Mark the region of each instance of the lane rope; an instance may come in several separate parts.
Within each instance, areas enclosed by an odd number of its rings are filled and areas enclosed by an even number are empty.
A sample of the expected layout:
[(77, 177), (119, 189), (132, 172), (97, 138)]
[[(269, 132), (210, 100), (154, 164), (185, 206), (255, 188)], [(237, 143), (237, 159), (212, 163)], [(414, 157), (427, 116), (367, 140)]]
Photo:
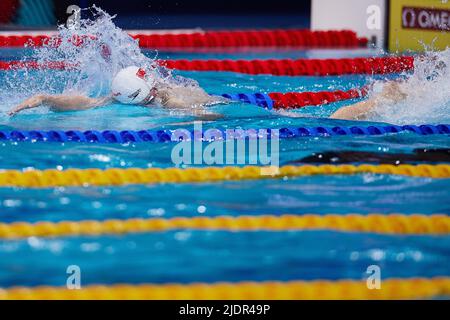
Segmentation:
[[(261, 30), (211, 31), (181, 33), (153, 34), (133, 34), (130, 36), (139, 41), (140, 48), (166, 49), (171, 48), (223, 48), (246, 47), (292, 47), (315, 48), (321, 47), (332, 48), (337, 48), (341, 47), (348, 48), (366, 47), (368, 42), (367, 38), (358, 38), (355, 32), (347, 30), (314, 31), (303, 29), (278, 29), (274, 30), (267, 29)], [(22, 47), (29, 44), (36, 46), (48, 45), (51, 46), (59, 46), (63, 40), (59, 37), (42, 34), (34, 35), (10, 35), (6, 36), (0, 35), (0, 47)], [(96, 41), (95, 36), (84, 36), (75, 36), (68, 40), (76, 46), (82, 46), (85, 41)]]
[(350, 232), (365, 232), (385, 234), (412, 234), (445, 235), (450, 234), (450, 216), (437, 214), (429, 215), (415, 214), (411, 215), (393, 214), (388, 215), (378, 214), (370, 214), (366, 215), (356, 214), (341, 215), (333, 214), (321, 215), (311, 214), (303, 215), (282, 215), (278, 216), (272, 215), (248, 216), (190, 217), (135, 219), (120, 220), (114, 219), (101, 221), (95, 220), (51, 222), (44, 221), (35, 223), (22, 222), (6, 223), (0, 223), (0, 239), (11, 239), (33, 237), (49, 237), (84, 236), (156, 232), (180, 229), (240, 231), (260, 231), (264, 230), (273, 231), (304, 230), (330, 230)]
[(0, 299), (22, 300), (27, 299), (39, 300), (46, 299), (62, 300), (77, 299), (89, 300), (94, 299), (113, 299), (120, 300), (124, 299), (191, 300), (263, 300), (286, 299), (365, 299), (369, 300), (376, 299), (420, 299), (450, 295), (450, 277), (443, 276), (430, 278), (395, 278), (383, 279), (380, 289), (374, 290), (369, 289), (365, 280), (342, 280), (332, 281), (328, 280), (294, 281), (281, 282), (277, 281), (229, 283), (225, 282), (217, 283), (169, 284), (156, 285), (148, 284), (133, 285), (129, 284), (101, 285), (95, 285), (85, 286), (78, 290), (70, 290), (65, 287), (42, 286), (38, 287), (17, 287), (0, 289)]
[(252, 74), (265, 74), (289, 76), (324, 76), (335, 75), (358, 74), (381, 74), (400, 73), (414, 70), (414, 57), (410, 56), (390, 57), (349, 58), (335, 59), (294, 59), (246, 60), (166, 60), (160, 62), (162, 65), (172, 69), (176, 69), (186, 71), (225, 71)]
[[(166, 130), (125, 130), (121, 131), (111, 130), (106, 130), (102, 131), (92, 130), (83, 131), (73, 130), (64, 131), (60, 130), (50, 130), (46, 131), (40, 130), (0, 130), (0, 141), (13, 141), (66, 142), (99, 143), (119, 143), (152, 142), (157, 143), (187, 141), (213, 141), (204, 137), (207, 131), (189, 130), (183, 130), (184, 135), (175, 135), (175, 130), (164, 129)], [(379, 136), (388, 134), (405, 133), (412, 133), (420, 135), (450, 135), (450, 124), (433, 125), (425, 124), (420, 126), (412, 125), (399, 126), (395, 125), (381, 126), (374, 125), (370, 126), (343, 126), (327, 127), (323, 126), (317, 127), (291, 127), (278, 129), (278, 138), (283, 139), (305, 137), (323, 137), (346, 136)], [(241, 134), (233, 134), (233, 139), (245, 139), (250, 137), (254, 132), (257, 137), (262, 130), (270, 140), (273, 129), (245, 129)], [(229, 136), (226, 130), (214, 129), (217, 133), (221, 133), (214, 136), (222, 136), (222, 140), (226, 140)]]
[[(399, 73), (413, 71), (414, 67), (414, 57), (410, 56), (391, 56), (387, 57), (373, 57), (330, 59), (297, 59), (241, 60), (157, 60), (159, 64), (168, 68), (186, 71), (225, 71), (252, 74), (267, 74), (285, 76), (323, 76), (338, 75), (361, 74), (382, 74)], [(54, 69), (59, 70), (76, 68), (76, 66), (68, 63), (58, 61), (41, 64), (35, 61), (0, 61), (0, 70), (29, 69)]]
[(283, 93), (275, 92), (266, 94), (262, 93), (248, 94), (244, 93), (230, 94), (222, 94), (220, 95), (231, 100), (252, 104), (268, 109), (295, 109), (302, 108), (306, 106), (315, 106), (329, 104), (334, 102), (365, 97), (368, 93), (368, 88), (363, 88), (361, 89), (352, 89), (345, 91), (340, 90), (332, 91), (306, 92), (293, 92)]
[(103, 170), (97, 169), (71, 169), (60, 171), (54, 169), (42, 170), (32, 170), (23, 172), (16, 170), (6, 170), (0, 172), (0, 186), (19, 187), (46, 187), (69, 186), (103, 186), (112, 185), (116, 186), (132, 184), (179, 183), (254, 180), (273, 178), (296, 177), (318, 175), (331, 175), (371, 173), (375, 174), (400, 175), (414, 177), (441, 178), (450, 178), (450, 165), (446, 164), (431, 165), (427, 164), (411, 165), (407, 164), (393, 165), (386, 164), (376, 165), (371, 164), (355, 165), (313, 165), (270, 167), (253, 166), (237, 167), (233, 166), (190, 168), (185, 169), (175, 168), (149, 168), (145, 169), (137, 168), (112, 168)]

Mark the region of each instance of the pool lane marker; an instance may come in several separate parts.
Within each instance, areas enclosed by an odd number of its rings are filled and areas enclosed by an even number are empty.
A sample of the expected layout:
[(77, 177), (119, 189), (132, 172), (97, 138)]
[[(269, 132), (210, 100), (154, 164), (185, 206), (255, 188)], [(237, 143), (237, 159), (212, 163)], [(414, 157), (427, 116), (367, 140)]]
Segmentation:
[[(303, 49), (308, 48), (354, 48), (367, 47), (368, 41), (367, 37), (360, 37), (352, 30), (335, 30), (313, 31), (306, 29), (273, 29), (251, 30), (204, 30), (196, 28), (194, 29), (159, 30), (129, 30), (128, 34), (138, 41), (139, 47), (144, 48), (172, 50), (200, 49), (204, 52), (212, 48), (228, 49), (227, 52), (233, 52), (238, 47), (294, 47)], [(44, 33), (36, 31), (3, 31), (0, 36), (0, 47), (23, 47), (30, 42), (35, 46), (46, 45), (51, 48), (58, 47), (63, 40), (67, 41), (75, 46), (81, 46), (86, 41), (91, 42), (99, 40), (95, 35), (74, 35), (69, 39), (62, 39), (58, 32), (48, 31)]]
[(168, 231), (177, 229), (227, 231), (284, 231), (317, 230), (330, 230), (348, 232), (364, 232), (386, 234), (399, 234), (446, 235), (450, 234), (450, 216), (442, 214), (425, 215), (421, 214), (406, 215), (402, 214), (369, 214), (365, 215), (357, 214), (340, 215), (336, 214), (317, 215), (319, 214), (287, 215), (229, 216), (207, 217), (177, 217), (168, 219), (160, 218), (118, 220), (114, 219), (101, 221), (95, 220), (51, 222), (44, 221), (35, 223), (22, 222), (8, 223), (0, 223), (0, 239), (14, 239), (32, 237), (54, 237), (111, 235)]
[(367, 173), (416, 177), (439, 178), (450, 178), (450, 165), (446, 164), (432, 165), (428, 164), (410, 165), (406, 164), (396, 165), (383, 164), (379, 165), (368, 164), (356, 165), (307, 165), (297, 166), (289, 165), (278, 167), (247, 166), (243, 167), (232, 166), (189, 168), (185, 169), (175, 168), (112, 168), (103, 170), (99, 169), (71, 169), (60, 171), (55, 169), (22, 171), (14, 170), (8, 170), (0, 171), (0, 186), (7, 187), (39, 187), (80, 186), (84, 187), (93, 186), (117, 186), (135, 184), (182, 183), (253, 180), (309, 176), (318, 175), (349, 175)]
[(222, 300), (254, 300), (295, 299), (419, 299), (450, 295), (450, 277), (443, 276), (430, 278), (393, 278), (383, 279), (381, 288), (376, 290), (368, 288), (366, 280), (337, 280), (287, 281), (241, 282), (233, 283), (227, 282), (180, 284), (173, 283), (169, 284), (137, 284), (92, 285), (84, 286), (78, 290), (70, 290), (65, 287), (55, 287), (49, 286), (0, 288), (0, 299), (15, 299), (19, 300), (30, 299), (56, 299), (60, 300), (73, 299), (82, 299), (86, 300), (97, 299), (115, 299), (120, 300), (124, 299), (189, 300), (207, 299)]
[[(66, 142), (89, 143), (123, 143), (146, 142), (162, 143), (167, 142), (179, 142), (181, 137), (178, 134), (173, 136), (175, 130), (166, 129), (164, 130), (125, 130), (121, 131), (111, 130), (106, 130), (102, 131), (92, 130), (83, 131), (73, 130), (64, 131), (60, 130), (0, 130), (0, 141), (10, 141), (19, 142), (23, 141), (36, 142)], [(289, 127), (277, 129), (279, 138), (283, 139), (303, 137), (322, 137), (345, 136), (379, 136), (388, 134), (405, 133), (412, 133), (420, 135), (450, 135), (450, 124), (433, 125), (426, 124), (418, 126), (412, 125), (399, 126), (395, 125), (381, 126), (377, 125), (365, 126), (342, 126), (328, 127), (324, 126), (312, 127)], [(211, 141), (205, 138), (205, 131), (197, 131), (189, 130), (186, 138), (182, 140), (189, 141)], [(245, 129), (243, 135), (235, 136), (232, 139), (247, 139), (252, 132), (263, 131), (270, 135), (272, 129), (263, 128), (261, 129)], [(225, 140), (228, 136), (226, 130), (213, 129), (217, 132), (220, 131)]]
[[(362, 74), (368, 75), (413, 72), (414, 68), (414, 56), (387, 56), (385, 57), (365, 57), (330, 59), (271, 59), (263, 60), (259, 59), (249, 60), (233, 60), (227, 59), (221, 60), (217, 59), (209, 60), (155, 60), (160, 65), (172, 69), (187, 71), (200, 71), (233, 72), (255, 75), (265, 74), (266, 75), (289, 76), (332, 76)], [(78, 66), (70, 62), (64, 61), (52, 61), (44, 63), (40, 63), (34, 60), (28, 61), (0, 61), (0, 70), (34, 69), (43, 70), (47, 69), (66, 70), (77, 70)]]

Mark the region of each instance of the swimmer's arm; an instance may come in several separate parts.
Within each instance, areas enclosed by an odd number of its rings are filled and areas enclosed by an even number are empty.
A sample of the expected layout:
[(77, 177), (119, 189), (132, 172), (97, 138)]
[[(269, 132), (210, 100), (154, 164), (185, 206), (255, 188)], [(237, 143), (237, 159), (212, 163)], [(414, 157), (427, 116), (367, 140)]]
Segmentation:
[(364, 120), (370, 117), (373, 113), (376, 106), (376, 99), (370, 99), (368, 100), (359, 102), (350, 106), (342, 107), (332, 114), (330, 118), (334, 119), (353, 120)]
[(8, 115), (12, 116), (24, 110), (38, 107), (42, 105), (47, 105), (55, 111), (66, 111), (85, 110), (105, 105), (112, 102), (112, 97), (94, 98), (87, 97), (82, 95), (36, 95), (26, 100), (8, 112)]
[(197, 97), (193, 100), (188, 98), (189, 103), (186, 102), (180, 94), (176, 94), (173, 89), (159, 89), (157, 92), (157, 98), (162, 106), (172, 109), (190, 109), (188, 108), (196, 109), (191, 105), (201, 106), (210, 105), (220, 103), (227, 103), (230, 101), (228, 99), (218, 96), (212, 96), (208, 94), (201, 89), (197, 88), (193, 94)]
[(376, 96), (367, 100), (359, 102), (355, 104), (341, 108), (331, 115), (330, 118), (336, 119), (355, 120), (365, 120), (373, 116), (377, 109), (384, 104), (389, 103), (397, 103), (407, 98), (407, 94), (402, 91), (401, 87), (401, 83), (396, 81), (393, 81), (385, 83), (382, 92)]
[(44, 97), (43, 104), (47, 105), (54, 111), (72, 111), (85, 110), (106, 105), (112, 101), (112, 97), (109, 96), (100, 98), (92, 98), (82, 95), (46, 95)]
[(176, 98), (171, 98), (173, 97), (166, 99), (162, 105), (168, 108), (179, 109), (186, 109), (187, 107), (185, 103), (181, 100)]
[[(224, 115), (216, 113), (211, 112), (206, 110), (205, 106), (201, 105), (194, 107), (187, 106), (185, 102), (175, 97), (166, 97), (162, 101), (163, 106), (170, 109), (179, 111), (183, 113), (192, 115), (196, 117), (196, 121), (213, 121), (224, 118)], [(208, 103), (213, 101), (209, 95), (208, 98), (201, 102)], [(182, 124), (187, 124), (191, 122), (182, 123)]]

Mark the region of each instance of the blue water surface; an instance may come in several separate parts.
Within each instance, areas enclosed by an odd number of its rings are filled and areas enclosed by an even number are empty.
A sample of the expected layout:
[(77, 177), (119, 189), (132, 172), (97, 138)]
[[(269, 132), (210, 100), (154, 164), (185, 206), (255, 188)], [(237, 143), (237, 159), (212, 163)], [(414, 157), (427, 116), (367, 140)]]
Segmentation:
[(387, 236), (368, 234), (314, 231), (296, 232), (265, 232), (179, 231), (121, 236), (84, 237), (51, 239), (30, 238), (26, 240), (0, 242), (0, 254), (4, 259), (0, 260), (0, 283), (5, 286), (20, 285), (39, 285), (46, 284), (62, 286), (66, 283), (68, 265), (78, 265), (82, 273), (82, 285), (101, 283), (179, 283), (228, 281), (235, 282), (248, 280), (259, 281), (275, 280), (284, 281), (303, 279), (307, 280), (322, 279), (365, 279), (368, 265), (378, 265), (382, 271), (382, 279), (397, 277), (409, 278), (419, 275), (426, 277), (445, 275), (450, 272), (448, 261), (450, 237), (412, 236)]
[[(213, 232), (182, 230), (171, 232), (94, 237), (71, 237), (50, 239), (30, 238), (22, 240), (0, 240), (0, 287), (20, 285), (65, 285), (67, 266), (75, 264), (82, 268), (82, 283), (118, 283), (220, 281), (363, 278), (368, 265), (380, 264), (384, 277), (425, 277), (450, 275), (449, 236), (390, 236), (322, 231), (307, 232)], [(114, 187), (0, 188), (0, 221), (5, 223), (94, 219), (98, 220), (159, 217), (280, 214), (375, 213), (433, 214), (450, 212), (449, 179), (439, 179), (367, 174), (337, 175), (235, 182), (146, 185)], [(109, 144), (19, 142), (0, 141), (0, 169), (38, 169), (160, 167), (166, 168), (175, 166), (171, 154), (175, 143), (143, 143)], [(28, 111), (11, 118), (4, 113), (23, 97), (13, 92), (4, 92), (0, 118), (0, 130), (126, 130), (192, 128), (192, 116), (171, 114), (166, 110), (113, 104), (103, 108), (80, 112), (52, 113), (44, 108)], [(209, 93), (239, 93), (344, 90), (362, 87), (375, 78), (360, 75), (333, 77), (296, 77), (240, 74), (228, 72), (178, 72), (184, 76), (195, 78)], [(302, 137), (280, 141), (280, 164), (287, 164), (316, 152), (335, 150), (410, 153), (419, 148), (449, 148), (448, 135), (420, 135), (405, 132), (378, 136)], [(244, 103), (234, 103), (212, 107), (212, 111), (223, 114), (224, 118), (203, 125), (203, 129), (272, 128), (303, 126), (369, 125), (375, 123), (332, 120), (326, 118), (339, 107), (358, 101), (353, 100), (297, 110), (290, 114), (281, 114)], [(210, 59), (301, 58), (319, 58), (375, 55), (373, 51), (315, 50), (311, 51), (269, 51), (232, 53), (159, 53), (159, 57), (178, 59)], [(27, 78), (37, 81), (54, 80), (56, 93), (63, 88), (64, 71), (29, 71)], [(28, 51), (0, 50), (0, 60), (14, 60), (27, 55)], [(0, 73), (0, 86), (6, 87), (7, 75), (4, 71)]]

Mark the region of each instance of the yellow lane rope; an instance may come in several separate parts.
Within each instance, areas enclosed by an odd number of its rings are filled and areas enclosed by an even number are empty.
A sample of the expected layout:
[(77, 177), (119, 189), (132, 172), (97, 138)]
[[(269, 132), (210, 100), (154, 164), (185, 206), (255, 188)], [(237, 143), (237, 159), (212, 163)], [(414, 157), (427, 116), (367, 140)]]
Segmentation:
[(134, 168), (124, 169), (118, 168), (102, 170), (98, 169), (71, 169), (60, 171), (52, 169), (43, 171), (35, 170), (27, 171), (7, 170), (0, 172), (0, 186), (38, 187), (104, 185), (146, 184), (155, 183), (199, 182), (212, 181), (257, 179), (285, 177), (337, 174), (348, 174), (367, 173), (401, 175), (419, 177), (450, 178), (450, 165), (445, 164), (435, 165), (422, 164), (420, 165), (338, 165), (325, 165), (315, 166), (311, 165), (295, 166), (283, 166), (279, 168), (251, 166), (243, 167), (211, 167), (180, 169), (176, 168), (152, 168), (146, 169)]
[(380, 289), (368, 289), (367, 282), (356, 280), (320, 281), (259, 282), (221, 283), (205, 284), (207, 283), (153, 285), (149, 284), (137, 285), (119, 285), (103, 286), (99, 285), (87, 286), (77, 290), (69, 290), (63, 287), (20, 287), (4, 289), (0, 289), (0, 299), (83, 299), (184, 299), (188, 300), (207, 299), (227, 300), (232, 299), (257, 299), (261, 300), (270, 299), (414, 299), (450, 295), (450, 277), (390, 279), (382, 280)]
[(157, 218), (145, 219), (111, 220), (100, 221), (90, 220), (82, 221), (42, 222), (34, 223), (19, 222), (8, 224), (0, 223), (0, 238), (6, 239), (21, 238), (34, 236), (41, 237), (58, 237), (65, 236), (138, 233), (172, 230), (177, 229), (216, 230), (242, 231), (265, 230), (278, 231), (323, 229), (353, 232), (370, 232), (388, 234), (424, 234), (441, 235), (450, 233), (450, 215), (410, 215), (392, 214), (388, 215), (378, 214), (360, 215), (356, 214), (342, 215), (331, 214), (327, 215), (310, 215), (281, 215), (243, 216), (195, 217), (191, 218), (179, 217), (169, 219)]

